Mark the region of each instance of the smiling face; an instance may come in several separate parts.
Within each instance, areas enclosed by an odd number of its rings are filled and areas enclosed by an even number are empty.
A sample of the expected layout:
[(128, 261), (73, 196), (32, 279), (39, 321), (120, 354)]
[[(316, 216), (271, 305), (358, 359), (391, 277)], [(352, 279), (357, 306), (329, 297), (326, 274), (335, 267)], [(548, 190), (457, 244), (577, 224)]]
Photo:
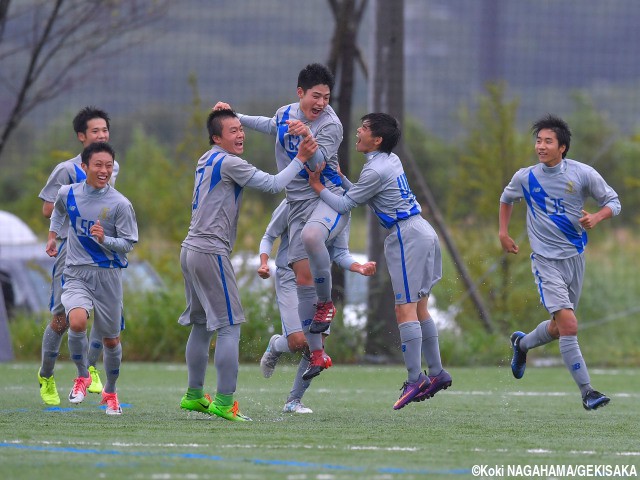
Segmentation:
[(245, 134), (239, 119), (235, 117), (230, 117), (221, 119), (222, 131), (222, 136), (213, 135), (212, 138), (215, 144), (230, 153), (238, 156), (242, 154), (244, 149), (244, 144)]
[(329, 85), (320, 84), (303, 91), (302, 87), (298, 87), (297, 91), (300, 101), (300, 108), (307, 119), (310, 121), (316, 120), (329, 103), (331, 92)]
[(102, 151), (93, 153), (89, 159), (88, 166), (85, 162), (81, 164), (86, 176), (86, 183), (94, 188), (99, 189), (106, 187), (113, 173), (114, 161), (113, 157), (107, 152)]
[(536, 136), (535, 147), (536, 153), (538, 156), (539, 162), (549, 167), (557, 166), (562, 160), (562, 156), (566, 148), (564, 145), (560, 146), (555, 132), (550, 129), (541, 129)]
[(87, 128), (85, 132), (78, 132), (77, 135), (78, 139), (83, 145), (83, 147), (87, 147), (89, 144), (99, 142), (108, 142), (109, 138), (109, 130), (106, 121), (101, 117), (91, 119), (87, 123)]
[(357, 130), (356, 137), (357, 137), (356, 148), (357, 151), (366, 154), (378, 150), (379, 147), (382, 141), (382, 137), (374, 137), (369, 127), (369, 123), (365, 120), (362, 124)]

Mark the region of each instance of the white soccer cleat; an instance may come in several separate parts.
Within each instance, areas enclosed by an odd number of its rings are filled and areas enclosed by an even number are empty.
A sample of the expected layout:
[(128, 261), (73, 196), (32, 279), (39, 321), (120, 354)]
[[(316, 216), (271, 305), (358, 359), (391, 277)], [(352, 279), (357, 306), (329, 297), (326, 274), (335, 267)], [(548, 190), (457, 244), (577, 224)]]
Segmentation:
[(265, 378), (270, 378), (273, 374), (277, 363), (282, 353), (283, 352), (275, 352), (273, 348), (274, 343), (281, 335), (276, 334), (271, 337), (268, 346), (261, 359), (260, 364), (261, 369), (262, 373)]
[(314, 412), (311, 409), (307, 407), (298, 399), (294, 399), (286, 403), (283, 409), (283, 413), (288, 413), (309, 414)]
[(70, 402), (74, 404), (79, 404), (84, 400), (87, 395), (87, 388), (92, 382), (90, 375), (89, 377), (78, 377), (74, 380), (74, 384), (68, 397)]

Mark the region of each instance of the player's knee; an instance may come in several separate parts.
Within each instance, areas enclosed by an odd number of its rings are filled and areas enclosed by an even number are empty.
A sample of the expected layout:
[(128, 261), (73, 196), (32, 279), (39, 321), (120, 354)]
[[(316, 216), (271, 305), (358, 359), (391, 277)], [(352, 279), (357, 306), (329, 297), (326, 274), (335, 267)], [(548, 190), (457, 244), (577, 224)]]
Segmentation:
[(327, 238), (327, 231), (325, 227), (315, 222), (307, 223), (301, 232), (301, 240), (306, 251), (314, 251), (324, 246)]
[(292, 334), (287, 337), (288, 346), (291, 352), (302, 351), (307, 345), (305, 336), (301, 332), (297, 332)]
[(316, 244), (316, 240), (317, 236), (314, 234), (313, 229), (309, 228), (309, 224), (301, 231), (301, 240), (305, 249), (312, 247)]
[(119, 336), (114, 338), (103, 338), (103, 344), (105, 348), (107, 348), (111, 349), (117, 347), (120, 342)]
[(69, 313), (69, 328), (76, 332), (87, 331), (88, 312), (84, 308), (73, 308)]
[(63, 313), (61, 314), (55, 314), (50, 322), (50, 326), (53, 331), (61, 335), (65, 332), (68, 327), (66, 315)]

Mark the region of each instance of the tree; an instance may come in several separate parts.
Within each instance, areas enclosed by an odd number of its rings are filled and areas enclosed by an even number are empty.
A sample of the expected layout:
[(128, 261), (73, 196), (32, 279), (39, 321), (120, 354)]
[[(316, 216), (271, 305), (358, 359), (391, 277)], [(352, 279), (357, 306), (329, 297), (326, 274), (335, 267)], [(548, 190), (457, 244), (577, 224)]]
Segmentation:
[[(343, 126), (345, 136), (349, 136), (351, 132), (351, 123), (353, 99), (353, 90), (355, 78), (355, 64), (358, 63), (366, 78), (367, 70), (362, 52), (357, 44), (357, 35), (367, 4), (367, 0), (328, 0), (335, 22), (335, 28), (331, 43), (331, 48), (327, 64), (328, 68), (337, 76), (337, 94), (336, 112)], [(342, 305), (344, 296), (344, 271), (333, 264), (332, 269), (333, 287), (332, 298)], [(342, 141), (338, 151), (341, 172), (348, 177), (350, 172), (350, 143)]]
[(169, 0), (95, 0), (89, 3), (83, 0), (34, 0), (15, 2), (0, 0), (0, 103), (3, 107), (0, 111), (0, 158), (9, 138), (26, 115), (38, 106), (73, 88), (74, 84), (84, 80), (91, 74), (93, 62), (118, 53), (146, 39), (143, 27), (163, 17), (169, 5)]
[[(404, 92), (403, 88), (404, 76), (403, 48), (404, 42), (404, 0), (377, 0), (374, 4), (373, 36), (374, 40), (374, 53), (373, 65), (369, 81), (370, 92), (368, 106), (369, 111), (384, 111), (402, 121), (404, 114)], [(370, 360), (381, 361), (388, 359), (398, 359), (398, 348), (400, 341), (395, 315), (395, 305), (393, 292), (384, 257), (384, 239), (388, 232), (380, 226), (375, 215), (368, 211), (368, 228), (369, 232), (368, 255), (371, 260), (376, 261), (378, 274), (371, 277), (368, 303), (369, 307), (365, 353)], [(387, 28), (391, 24), (395, 28)]]
[[(517, 170), (529, 164), (534, 151), (532, 137), (517, 132), (516, 123), (519, 101), (507, 99), (505, 83), (486, 84), (486, 93), (478, 97), (476, 109), (462, 111), (462, 122), (467, 130), (466, 137), (462, 143), (449, 198), (451, 216), (464, 221), (465, 235), (474, 239), (467, 244), (465, 253), (469, 269), (478, 282), (493, 311), (498, 313), (496, 320), (502, 330), (511, 329), (509, 323), (514, 317), (521, 318), (526, 307), (521, 299), (531, 297), (532, 292), (528, 289), (521, 291), (520, 285), (528, 284), (527, 279), (530, 273), (526, 268), (521, 272), (521, 263), (503, 253), (487, 268), (486, 259), (492, 256), (489, 252), (500, 252), (496, 233), (497, 215), (500, 195)], [(514, 215), (510, 229), (519, 244), (526, 243), (523, 215)], [(514, 278), (521, 279), (515, 287), (512, 283)], [(483, 281), (490, 276), (491, 282)], [(460, 199), (471, 199), (461, 203)], [(513, 263), (519, 266), (514, 270)], [(488, 230), (492, 234), (487, 238)]]

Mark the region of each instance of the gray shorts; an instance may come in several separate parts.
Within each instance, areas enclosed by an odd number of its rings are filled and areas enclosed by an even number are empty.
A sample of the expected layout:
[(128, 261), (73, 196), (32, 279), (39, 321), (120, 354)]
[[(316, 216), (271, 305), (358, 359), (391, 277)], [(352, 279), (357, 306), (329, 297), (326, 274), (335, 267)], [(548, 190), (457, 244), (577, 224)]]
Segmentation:
[(306, 224), (313, 222), (319, 223), (325, 226), (329, 233), (326, 243), (329, 245), (335, 240), (350, 222), (350, 213), (346, 214), (339, 214), (318, 197), (289, 203), (288, 229), (289, 233), (288, 265), (291, 265), (300, 260), (307, 259), (308, 257), (301, 240), (301, 233)]
[(235, 276), (232, 265), (228, 256), (209, 253), (202, 253), (183, 247), (181, 251), (180, 262), (185, 284), (186, 308), (179, 318), (179, 323), (186, 326), (194, 323), (206, 324), (209, 331), (213, 331), (225, 326), (243, 323), (245, 320)]
[(64, 270), (64, 284), (61, 298), (67, 317), (70, 311), (76, 308), (83, 308), (89, 315), (93, 309), (93, 326), (102, 338), (116, 338), (124, 328), (123, 305), (122, 272), (120, 268), (104, 268), (88, 266), (70, 266)]
[(549, 313), (553, 314), (562, 309), (577, 309), (581, 293), (585, 268), (585, 258), (583, 253), (574, 256), (566, 259), (548, 259), (532, 252), (531, 257), (531, 266), (541, 303)]
[(415, 215), (394, 225), (391, 229), (392, 233), (385, 239), (384, 246), (385, 257), (395, 297), (395, 304), (417, 303), (421, 298), (429, 295), (433, 287), (442, 277), (442, 262), (441, 251), (437, 234), (430, 224), (419, 215)]
[(58, 253), (55, 260), (52, 272), (52, 279), (50, 293), (50, 301), (49, 308), (52, 314), (56, 315), (64, 313), (65, 309), (61, 300), (63, 284), (64, 283), (63, 274), (65, 266), (67, 248), (66, 250), (67, 243), (67, 239), (63, 239), (58, 246)]

